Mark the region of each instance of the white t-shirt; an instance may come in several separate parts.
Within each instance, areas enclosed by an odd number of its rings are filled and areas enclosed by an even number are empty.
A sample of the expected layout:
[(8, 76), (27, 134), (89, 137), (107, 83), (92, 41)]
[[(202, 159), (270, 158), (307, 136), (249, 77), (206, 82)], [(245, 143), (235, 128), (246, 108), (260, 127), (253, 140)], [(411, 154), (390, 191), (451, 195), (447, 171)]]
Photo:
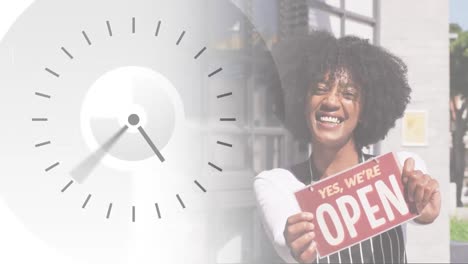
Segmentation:
[[(268, 171), (264, 171), (255, 177), (254, 182), (254, 188), (256, 196), (258, 209), (264, 228), (276, 251), (283, 260), (289, 263), (297, 263), (291, 255), (290, 251), (285, 242), (283, 234), (287, 218), (301, 211), (294, 195), (295, 192), (306, 186), (300, 181), (289, 171), (285, 169), (273, 169)], [(415, 169), (427, 173), (425, 162), (420, 157), (413, 153), (407, 152), (398, 152), (396, 155), (402, 168), (406, 159), (412, 157), (415, 162)]]

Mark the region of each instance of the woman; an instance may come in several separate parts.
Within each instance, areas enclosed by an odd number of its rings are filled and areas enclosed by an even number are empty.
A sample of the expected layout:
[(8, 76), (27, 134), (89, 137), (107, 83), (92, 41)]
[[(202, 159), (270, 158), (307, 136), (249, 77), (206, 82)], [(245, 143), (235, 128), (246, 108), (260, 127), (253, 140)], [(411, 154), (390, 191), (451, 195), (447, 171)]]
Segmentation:
[[(314, 239), (316, 228), (312, 223), (313, 214), (301, 211), (294, 197), (294, 192), (309, 184), (349, 168), (366, 160), (369, 156), (363, 154), (362, 148), (383, 139), (394, 125), (396, 120), (402, 116), (409, 100), (410, 88), (407, 81), (407, 68), (403, 61), (382, 48), (369, 44), (367, 40), (349, 36), (338, 39), (325, 32), (315, 32), (311, 35), (287, 44), (279, 49), (285, 51), (277, 54), (280, 61), (279, 66), (294, 65), (287, 69), (283, 81), (285, 104), (285, 112), (282, 116), (286, 127), (298, 138), (308, 140), (313, 150), (308, 160), (289, 169), (276, 169), (263, 172), (255, 178), (254, 187), (260, 212), (265, 229), (278, 254), (287, 262), (314, 263), (361, 263), (406, 262), (405, 239), (404, 225), (395, 228), (327, 257), (318, 259)], [(429, 224), (437, 218), (441, 204), (438, 182), (426, 173), (424, 161), (414, 154), (400, 151), (397, 156), (403, 168), (402, 175), (409, 200), (415, 202), (419, 215), (414, 221), (420, 224)]]

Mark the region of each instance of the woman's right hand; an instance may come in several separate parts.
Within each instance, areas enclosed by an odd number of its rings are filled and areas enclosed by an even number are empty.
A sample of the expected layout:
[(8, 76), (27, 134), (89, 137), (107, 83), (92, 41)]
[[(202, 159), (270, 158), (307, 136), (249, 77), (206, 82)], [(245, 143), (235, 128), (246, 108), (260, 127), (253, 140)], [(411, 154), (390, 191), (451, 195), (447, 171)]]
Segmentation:
[(290, 216), (287, 220), (283, 234), (287, 245), (290, 249), (291, 253), (295, 260), (301, 263), (309, 263), (313, 262), (316, 258), (316, 242), (312, 240), (315, 238), (314, 228), (314, 224), (311, 222), (314, 217), (312, 213), (306, 212), (302, 212), (297, 214)]

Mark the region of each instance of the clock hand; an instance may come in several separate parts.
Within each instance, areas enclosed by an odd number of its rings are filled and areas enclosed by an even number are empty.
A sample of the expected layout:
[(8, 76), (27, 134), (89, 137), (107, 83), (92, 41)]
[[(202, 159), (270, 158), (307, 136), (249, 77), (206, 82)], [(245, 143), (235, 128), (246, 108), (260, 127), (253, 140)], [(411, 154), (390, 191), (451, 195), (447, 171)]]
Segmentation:
[[(138, 130), (145, 140), (149, 145), (153, 151), (157, 156), (161, 162), (164, 162), (165, 160), (164, 158), (158, 149), (145, 131), (142, 126), (138, 126)], [(128, 117), (128, 121), (130, 125), (135, 126), (139, 125), (140, 119), (138, 115), (137, 114), (133, 114)]]
[(121, 137), (129, 128), (126, 124), (117, 132), (105, 142), (102, 146), (89, 156), (85, 159), (76, 167), (70, 172), (71, 176), (75, 181), (79, 183), (83, 183), (106, 154)]
[(144, 127), (139, 126), (138, 129), (138, 130), (142, 136), (143, 136), (146, 141), (150, 146), (151, 148), (157, 156), (161, 162), (164, 162), (165, 160), (164, 158), (158, 149), (154, 144), (143, 128)]

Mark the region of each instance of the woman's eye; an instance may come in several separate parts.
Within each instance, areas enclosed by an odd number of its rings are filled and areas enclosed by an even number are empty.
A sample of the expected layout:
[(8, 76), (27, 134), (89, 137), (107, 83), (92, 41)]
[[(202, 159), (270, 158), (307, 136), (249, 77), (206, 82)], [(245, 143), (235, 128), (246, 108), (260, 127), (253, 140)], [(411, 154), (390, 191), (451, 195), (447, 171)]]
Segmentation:
[(344, 90), (342, 94), (344, 98), (351, 100), (353, 100), (357, 99), (358, 95), (357, 91), (351, 90)]
[(315, 90), (318, 93), (324, 93), (328, 91), (328, 89), (326, 85), (322, 84), (318, 84)]

